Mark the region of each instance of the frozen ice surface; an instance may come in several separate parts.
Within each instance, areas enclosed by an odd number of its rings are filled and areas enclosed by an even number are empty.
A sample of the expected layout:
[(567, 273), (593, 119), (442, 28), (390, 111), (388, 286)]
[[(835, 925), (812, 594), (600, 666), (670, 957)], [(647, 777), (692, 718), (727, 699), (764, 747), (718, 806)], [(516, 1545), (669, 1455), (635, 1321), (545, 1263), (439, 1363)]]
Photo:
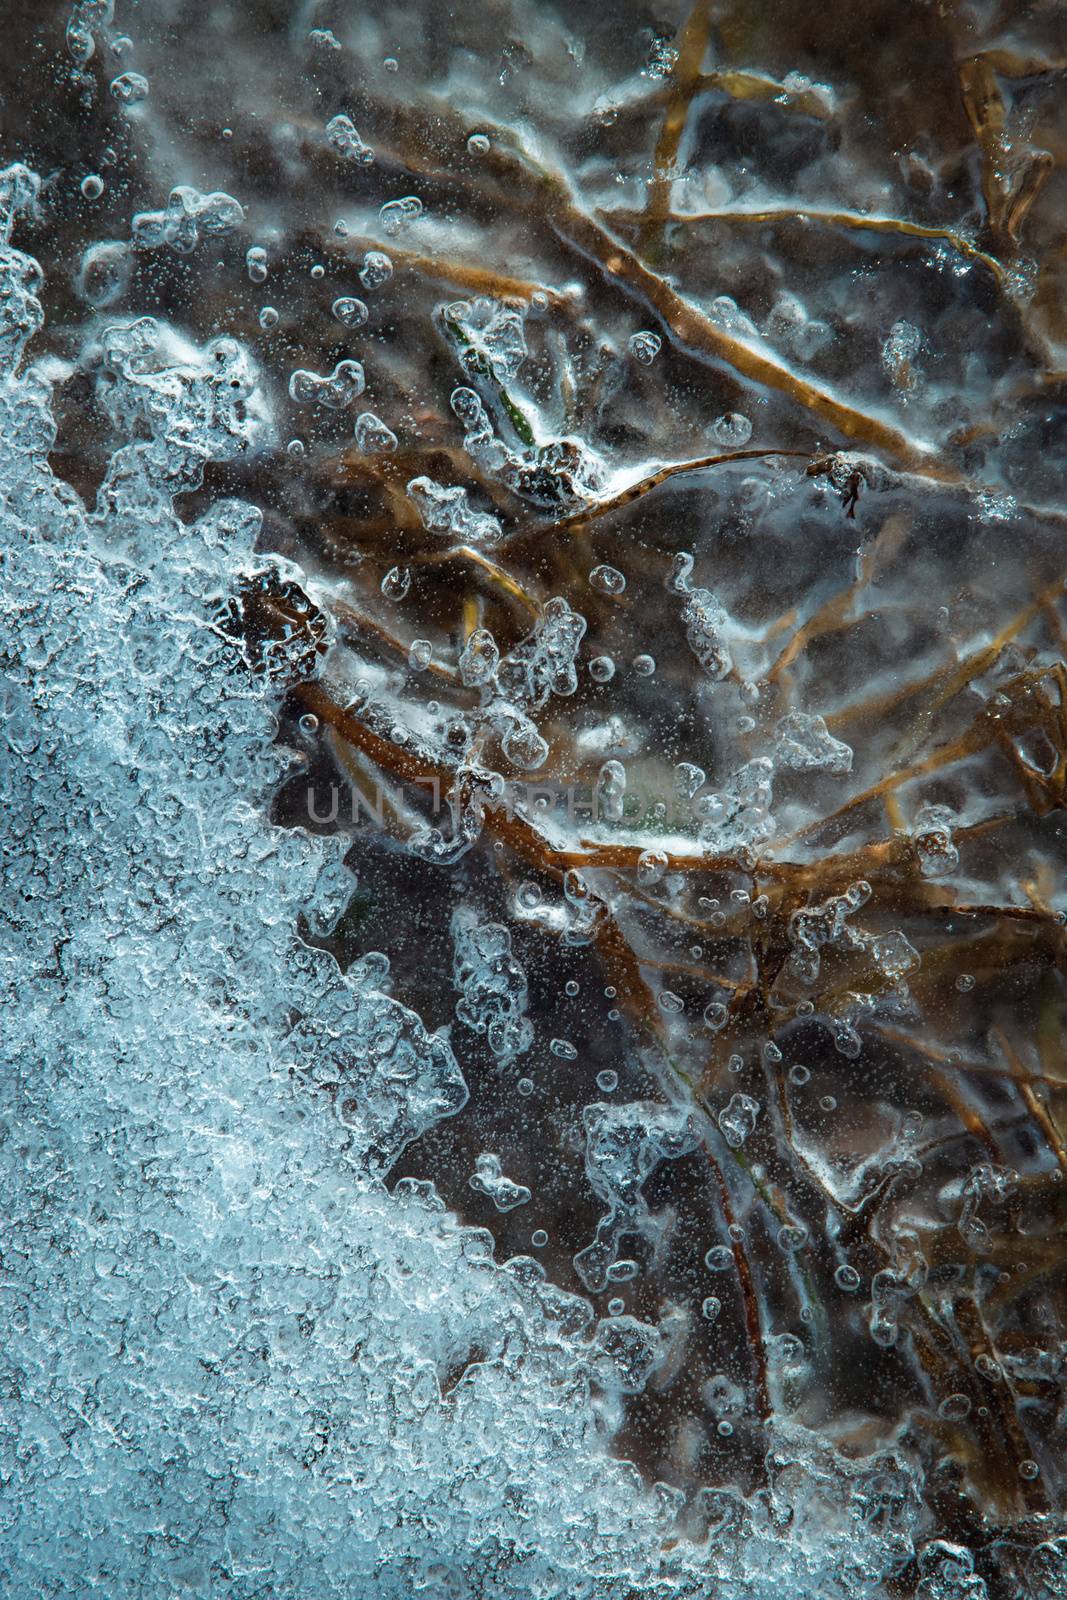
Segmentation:
[(396, 1600), (1060, 1600), (1067, 1591), (1064, 994), (1064, 322), (1062, 54), (1040, 9), (832, 0), (816, 16), (791, 0), (574, 9), (530, 0), (383, 7), (341, 0), (11, 0), (0, 78), (0, 910), (0, 1596)]
[[(40, 317), (34, 261), (9, 246), (0, 265), (5, 360), (0, 395), (3, 446), (4, 884), (0, 1101), (0, 1278), (7, 1328), (1, 1361), (0, 1542), (3, 1593), (14, 1595), (457, 1596), (698, 1594), (719, 1570), (723, 1594), (768, 1593), (767, 1562), (803, 1583), (811, 1555), (754, 1526), (738, 1561), (726, 1542), (664, 1550), (677, 1508), (609, 1455), (612, 1385), (641, 1386), (640, 1325), (608, 1320), (590, 1343), (588, 1306), (549, 1287), (534, 1262), (495, 1263), (490, 1235), (458, 1225), (428, 1184), (406, 1180), (388, 1194), (379, 1175), (411, 1136), (460, 1107), (467, 1092), (447, 1039), (387, 995), (388, 963), (370, 958), (348, 974), (294, 939), (296, 913), (322, 897), (323, 843), (267, 825), (262, 807), (285, 762), (272, 743), (271, 693), (215, 619), (238, 574), (258, 570), (252, 547), (261, 519), (253, 506), (217, 500), (193, 525), (179, 520), (172, 499), (211, 463), (254, 451), (262, 428), (254, 369), (237, 343), (193, 349), (158, 322), (110, 325), (100, 377), (118, 438), (93, 512), (52, 475), (49, 383), (19, 353)], [(522, 981), (502, 949), (501, 1024), (519, 1037)], [(878, 1570), (887, 1534), (857, 1511), (858, 1552)], [(674, 1137), (660, 1115), (648, 1135), (656, 1152)], [(309, 1093), (306, 1078), (336, 1080), (332, 1096)], [(818, 1563), (828, 1586), (833, 1559), (828, 1545)]]

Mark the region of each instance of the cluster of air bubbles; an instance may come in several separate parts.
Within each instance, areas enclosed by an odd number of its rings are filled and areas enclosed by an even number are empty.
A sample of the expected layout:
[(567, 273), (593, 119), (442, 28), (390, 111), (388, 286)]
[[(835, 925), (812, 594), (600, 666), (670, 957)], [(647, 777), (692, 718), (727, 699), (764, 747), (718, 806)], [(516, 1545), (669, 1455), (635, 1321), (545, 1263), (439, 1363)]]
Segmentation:
[(527, 356), (523, 314), (521, 310), (485, 297), (480, 297), (472, 301), (456, 301), (444, 306), (439, 318), (458, 349), (459, 358), (468, 375), (475, 376), (488, 369), (500, 383), (513, 380)]
[(222, 191), (205, 194), (188, 185), (178, 185), (171, 190), (166, 209), (161, 211), (137, 213), (130, 228), (134, 245), (143, 249), (156, 249), (166, 246), (181, 254), (191, 253), (202, 237), (217, 237), (232, 233), (244, 223), (244, 209), (237, 200)]
[(326, 124), (325, 135), (330, 146), (342, 159), (368, 165), (374, 158), (374, 152), (361, 138), (351, 118), (340, 112)]
[(883, 366), (895, 388), (906, 391), (915, 387), (919, 378), (917, 363), (924, 341), (922, 333), (910, 323), (900, 320), (894, 324), (888, 337), (883, 344), (881, 354)]
[(675, 555), (667, 586), (670, 591), (684, 596), (685, 602), (682, 613), (682, 621), (691, 650), (703, 669), (715, 680), (723, 679), (731, 670), (732, 660), (724, 637), (729, 625), (727, 611), (709, 590), (692, 587), (689, 580), (694, 564), (693, 556), (686, 551)]
[(864, 880), (857, 880), (839, 895), (829, 897), (824, 902), (799, 909), (792, 914), (788, 927), (788, 936), (794, 947), (792, 966), (802, 981), (815, 982), (819, 973), (823, 946), (840, 945), (847, 949), (862, 949), (863, 938), (850, 924), (849, 918), (871, 898), (871, 886)]
[(713, 298), (709, 308), (712, 318), (734, 337), (743, 340), (758, 340), (758, 331), (755, 324), (749, 316), (739, 308), (736, 301), (730, 296), (723, 295)]
[(778, 296), (766, 320), (765, 331), (769, 338), (783, 345), (802, 362), (810, 361), (833, 336), (832, 329), (824, 321), (810, 317), (799, 299), (789, 292), (782, 292)]
[(583, 1120), (586, 1136), (586, 1171), (591, 1186), (608, 1208), (598, 1224), (593, 1242), (574, 1256), (574, 1268), (587, 1288), (598, 1293), (607, 1285), (610, 1266), (618, 1259), (620, 1239), (628, 1234), (643, 1237), (655, 1247), (669, 1221), (666, 1215), (653, 1215), (643, 1193), (643, 1185), (663, 1159), (678, 1159), (696, 1148), (696, 1135), (688, 1114), (680, 1108), (663, 1107), (648, 1101), (639, 1100), (616, 1105), (598, 1101), (584, 1107)]
[(70, 54), (77, 65), (84, 67), (93, 56), (96, 46), (96, 33), (110, 25), (114, 15), (114, 0), (76, 0), (66, 28), (66, 42)]

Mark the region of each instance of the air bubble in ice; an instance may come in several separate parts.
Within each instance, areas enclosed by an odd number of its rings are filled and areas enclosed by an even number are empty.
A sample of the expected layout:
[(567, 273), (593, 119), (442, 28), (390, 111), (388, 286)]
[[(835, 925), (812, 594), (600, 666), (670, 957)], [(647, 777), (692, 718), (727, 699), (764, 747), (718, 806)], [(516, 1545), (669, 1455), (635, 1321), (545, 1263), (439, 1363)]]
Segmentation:
[(360, 327), (368, 321), (369, 311), (365, 302), (357, 297), (349, 296), (340, 296), (334, 300), (331, 308), (333, 316), (345, 326), (351, 328)]
[(499, 1212), (504, 1213), (530, 1202), (531, 1192), (528, 1187), (514, 1182), (503, 1174), (499, 1157), (492, 1153), (483, 1152), (477, 1156), (475, 1171), (468, 1180), (471, 1188), (490, 1197)]
[(78, 66), (84, 67), (93, 56), (96, 44), (95, 33), (111, 25), (114, 13), (114, 0), (75, 0), (66, 29), (66, 41), (69, 53)]
[(500, 652), (491, 632), (484, 628), (477, 628), (472, 631), (460, 655), (458, 664), (462, 682), (469, 687), (480, 687), (486, 685), (495, 675), (500, 659)]
[(682, 614), (687, 640), (694, 655), (704, 670), (714, 680), (720, 680), (728, 674), (732, 665), (730, 653), (724, 638), (729, 619), (724, 608), (707, 589), (697, 588), (686, 591), (686, 601)]
[(128, 106), (136, 104), (146, 99), (149, 93), (149, 82), (144, 76), (135, 72), (126, 72), (113, 79), (110, 85), (110, 93), (120, 104)]
[(363, 142), (353, 122), (347, 115), (342, 113), (335, 115), (325, 126), (325, 136), (332, 149), (342, 158), (364, 164), (372, 162), (374, 158), (373, 150)]
[(641, 331), (634, 334), (629, 341), (629, 350), (636, 361), (645, 366), (651, 365), (662, 348), (662, 337), (650, 331)]
[(954, 871), (959, 861), (959, 853), (953, 842), (954, 814), (945, 806), (925, 804), (919, 808), (913, 823), (912, 834), (921, 873), (928, 877), (937, 877)]
[(883, 366), (894, 386), (905, 391), (915, 387), (919, 377), (917, 362), (924, 343), (923, 336), (919, 329), (901, 319), (893, 325), (889, 336), (884, 342), (881, 354)]
[(539, 709), (552, 695), (570, 696), (577, 691), (578, 681), (575, 663), (579, 647), (586, 630), (585, 618), (573, 611), (564, 597), (554, 596), (546, 601), (532, 633), (520, 642), (501, 662), (500, 681), (502, 689), (512, 701)]
[(213, 237), (225, 235), (240, 227), (244, 220), (244, 209), (236, 199), (222, 192), (202, 194), (192, 186), (180, 185), (171, 190), (166, 209), (162, 211), (137, 213), (131, 223), (131, 237), (137, 248), (156, 249), (166, 245), (181, 254), (192, 252), (202, 235)]
[(666, 873), (669, 863), (667, 853), (658, 847), (642, 851), (638, 858), (636, 872), (637, 881), (643, 886), (650, 886), (660, 881)]
[(626, 771), (622, 764), (615, 760), (610, 760), (601, 766), (596, 787), (599, 814), (611, 821), (617, 821), (622, 818), (627, 779)]
[(836, 775), (842, 775), (851, 771), (853, 756), (852, 748), (829, 734), (823, 716), (793, 711), (780, 719), (775, 732), (775, 758), (779, 765), (797, 770), (826, 771)]
[(102, 241), (89, 247), (82, 256), (75, 285), (78, 295), (89, 304), (99, 309), (115, 304), (128, 290), (131, 278), (132, 264), (129, 246), (119, 241)]
[(735, 1092), (726, 1106), (718, 1115), (718, 1125), (728, 1145), (733, 1149), (739, 1149), (754, 1130), (760, 1109), (759, 1103), (749, 1095)]
[(397, 601), (403, 600), (410, 591), (411, 583), (411, 573), (409, 567), (393, 566), (384, 576), (381, 582), (381, 591), (383, 595), (392, 600)]
[(423, 204), (417, 196), (407, 196), (396, 200), (385, 203), (379, 210), (379, 219), (385, 232), (394, 237), (399, 234), (423, 214)]
[(602, 564), (593, 568), (589, 575), (590, 585), (606, 595), (620, 595), (626, 588), (626, 578), (619, 570), (611, 566)]
[(739, 413), (727, 413), (717, 419), (712, 428), (712, 432), (717, 442), (727, 450), (741, 449), (749, 440), (753, 431), (751, 420)]
[(512, 950), (510, 933), (503, 924), (481, 922), (469, 908), (461, 908), (454, 914), (452, 928), (454, 947), (454, 981), (461, 994), (456, 1016), (477, 1032), (486, 1034), (490, 1049), (500, 1062), (507, 1062), (526, 1052), (533, 1042), (533, 1028), (526, 1015), (528, 992), (525, 972)]
[(690, 578), (695, 564), (693, 555), (688, 552), (677, 552), (672, 560), (671, 570), (666, 582), (666, 586), (669, 592), (685, 595), (689, 595), (691, 591)]
[(317, 404), (332, 409), (343, 409), (352, 403), (365, 389), (365, 371), (358, 361), (349, 359), (338, 362), (330, 376), (320, 376), (306, 369), (296, 369), (290, 377), (289, 392), (291, 399), (298, 404)]
[(371, 250), (366, 252), (358, 275), (361, 283), (366, 290), (372, 291), (381, 287), (393, 277), (393, 265), (389, 256), (380, 251)]
[(514, 378), (527, 355), (523, 313), (515, 307), (502, 305), (486, 297), (479, 297), (472, 302), (462, 301), (452, 302), (441, 309), (440, 318), (458, 346), (459, 359), (472, 377), (483, 373), (487, 367), (500, 382), (508, 382)]
[(370, 455), (391, 453), (397, 449), (398, 443), (397, 435), (373, 412), (363, 412), (357, 416), (354, 426), (354, 440), (362, 454)]
[(645, 1237), (655, 1246), (663, 1237), (670, 1220), (667, 1213), (652, 1214), (643, 1194), (643, 1185), (662, 1160), (679, 1158), (696, 1148), (696, 1136), (688, 1115), (680, 1108), (662, 1107), (645, 1100), (615, 1106), (599, 1101), (587, 1106), (582, 1114), (586, 1135), (586, 1170), (592, 1188), (609, 1208), (598, 1224), (594, 1241), (574, 1257), (575, 1270), (590, 1291), (599, 1292), (607, 1281), (607, 1269), (617, 1257), (621, 1238), (629, 1236)]
[(676, 783), (679, 794), (688, 800), (692, 800), (706, 780), (706, 774), (704, 770), (695, 764), (680, 761), (674, 768)]
[(246, 271), (251, 282), (258, 284), (262, 283), (266, 280), (268, 273), (268, 261), (266, 248), (260, 246), (250, 246), (246, 253)]
[(467, 490), (460, 486), (444, 487), (428, 477), (422, 476), (407, 482), (407, 492), (415, 505), (423, 524), (431, 531), (449, 533), (458, 541), (479, 545), (492, 545), (498, 541), (502, 532), (499, 521), (491, 513), (477, 512), (470, 504)]

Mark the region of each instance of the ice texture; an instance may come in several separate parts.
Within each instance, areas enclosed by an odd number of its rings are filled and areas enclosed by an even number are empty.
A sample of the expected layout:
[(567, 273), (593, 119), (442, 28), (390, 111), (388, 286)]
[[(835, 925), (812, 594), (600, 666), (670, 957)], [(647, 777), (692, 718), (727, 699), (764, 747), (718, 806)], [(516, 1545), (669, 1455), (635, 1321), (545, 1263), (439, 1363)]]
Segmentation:
[(0, 1595), (491, 1600), (1060, 1600), (1067, 1591), (1064, 992), (1065, 758), (1063, 60), (1049, 8), (791, 3), (570, 8), (312, 0), (10, 0), (0, 118), (0, 884)]
[[(210, 463), (254, 450), (260, 430), (254, 370), (238, 344), (190, 348), (158, 322), (110, 325), (99, 378), (117, 435), (144, 426), (142, 442), (116, 445), (94, 510), (52, 475), (49, 383), (20, 353), (40, 319), (35, 262), (8, 246), (0, 270), (3, 447), (4, 883), (0, 1192), (5, 1309), (0, 1524), (6, 1594), (203, 1595), (628, 1595), (637, 1577), (647, 1594), (697, 1595), (717, 1572), (725, 1594), (768, 1593), (767, 1562), (801, 1579), (805, 1550), (754, 1526), (737, 1560), (732, 1534), (683, 1548), (665, 1547), (678, 1507), (605, 1452), (614, 1424), (590, 1395), (642, 1387), (652, 1358), (640, 1324), (608, 1318), (589, 1342), (590, 1308), (550, 1287), (533, 1261), (495, 1262), (490, 1235), (457, 1223), (428, 1184), (407, 1179), (388, 1194), (379, 1175), (412, 1136), (461, 1107), (466, 1089), (447, 1040), (387, 995), (388, 962), (371, 956), (348, 974), (294, 937), (296, 914), (321, 896), (324, 844), (265, 823), (262, 804), (287, 762), (273, 743), (271, 681), (253, 676), (215, 616), (243, 572), (255, 573), (256, 507), (220, 499), (189, 523), (173, 501)], [(639, 1177), (682, 1142), (681, 1123), (653, 1109), (635, 1131), (634, 1155), (595, 1156), (596, 1181), (629, 1218), (640, 1218)], [(878, 1571), (897, 1532), (856, 1507), (854, 1555)]]

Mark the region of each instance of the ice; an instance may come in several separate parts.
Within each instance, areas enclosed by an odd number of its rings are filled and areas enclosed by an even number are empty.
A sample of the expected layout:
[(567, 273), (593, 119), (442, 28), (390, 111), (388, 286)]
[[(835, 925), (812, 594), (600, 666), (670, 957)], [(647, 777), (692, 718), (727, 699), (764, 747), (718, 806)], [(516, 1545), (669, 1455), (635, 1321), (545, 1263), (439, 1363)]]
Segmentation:
[(585, 1107), (583, 1118), (586, 1135), (586, 1169), (593, 1189), (609, 1208), (597, 1226), (595, 1241), (575, 1255), (575, 1269), (590, 1290), (601, 1289), (608, 1280), (608, 1270), (623, 1237), (642, 1236), (657, 1246), (670, 1222), (668, 1215), (652, 1213), (641, 1190), (661, 1160), (676, 1159), (696, 1147), (696, 1137), (686, 1111), (658, 1106), (650, 1102), (638, 1101), (616, 1106), (596, 1101)]
[(5, 1595), (478, 1600), (1050, 1600), (1062, 1590), (1063, 1315), (1055, 1245), (1062, 1206), (1063, 628), (1061, 485), (1062, 121), (1049, 19), (962, 2), (918, 23), (879, 0), (857, 32), (839, 4), (806, 29), (787, 9), (593, 14), (506, 0), (501, 9), (235, 0), (46, 0), (13, 8), (1, 84), (8, 169), (0, 173), (0, 883), (0, 1307), (0, 1589)]
[(374, 157), (372, 149), (364, 143), (350, 117), (343, 113), (338, 113), (326, 123), (325, 131), (326, 139), (334, 151), (343, 159), (366, 165), (373, 161)]
[(490, 1049), (502, 1065), (527, 1052), (533, 1043), (534, 1029), (527, 1016), (528, 994), (526, 974), (512, 951), (511, 934), (504, 924), (480, 922), (473, 911), (460, 907), (453, 916), (454, 981), (462, 996), (456, 1008), (459, 1019), (478, 1033), (486, 1035)]
[[(617, 1533), (594, 1557), (610, 1593), (658, 1546), (667, 1523), (627, 1467), (606, 1457), (588, 1395), (616, 1341), (589, 1346), (567, 1301), (495, 1264), (484, 1236), (456, 1225), (427, 1184), (407, 1183), (389, 1196), (377, 1175), (416, 1132), (459, 1108), (466, 1091), (447, 1042), (387, 994), (387, 962), (369, 957), (347, 976), (294, 938), (296, 911), (321, 899), (321, 853), (300, 834), (271, 829), (254, 807), (285, 765), (271, 741), (271, 681), (243, 668), (235, 641), (213, 629), (213, 607), (254, 558), (255, 509), (219, 503), (190, 527), (172, 501), (208, 461), (254, 445), (255, 380), (239, 346), (178, 349), (168, 328), (134, 323), (112, 331), (99, 377), (115, 427), (147, 429), (147, 439), (118, 446), (93, 516), (49, 471), (48, 386), (12, 369), (38, 319), (35, 264), (10, 249), (2, 264), (5, 581), (0, 600), (7, 701), (4, 869), (14, 916), (0, 936), (4, 1072), (0, 1076), (0, 1187), (5, 1218), (2, 1279), (9, 1326), (2, 1363), (8, 1407), (0, 1443), (0, 1525), (7, 1592), (125, 1596), (188, 1592), (393, 1595), (471, 1593), (483, 1580), (542, 1596), (585, 1588), (598, 1520), (610, 1512)], [(524, 1530), (555, 1523), (561, 1471), (568, 1482), (569, 1521), (535, 1548)], [(619, 1381), (639, 1382), (631, 1355)]]
[(496, 543), (502, 535), (499, 521), (489, 513), (476, 512), (470, 504), (467, 491), (461, 487), (446, 488), (427, 477), (423, 476), (409, 481), (407, 491), (414, 503), (425, 526), (433, 532), (448, 532), (455, 539), (490, 546)]
[(165, 210), (138, 213), (133, 218), (131, 232), (133, 244), (138, 248), (152, 250), (167, 246), (179, 254), (186, 254), (195, 249), (203, 237), (219, 236), (240, 228), (244, 219), (243, 207), (237, 200), (223, 192), (203, 194), (191, 185), (177, 185), (172, 190)]
[(724, 609), (709, 590), (698, 588), (688, 591), (682, 617), (689, 646), (700, 665), (712, 679), (722, 679), (729, 673), (732, 664), (729, 649), (723, 637), (728, 625), (728, 618)]
[(507, 1212), (528, 1203), (532, 1197), (529, 1187), (515, 1183), (503, 1174), (499, 1157), (494, 1154), (484, 1152), (478, 1156), (475, 1171), (468, 1180), (471, 1188), (490, 1197), (499, 1212)]
[(852, 770), (853, 752), (848, 745), (829, 734), (824, 718), (818, 715), (792, 711), (779, 721), (776, 730), (775, 756), (780, 765), (799, 770), (824, 770), (836, 775), (842, 775)]

